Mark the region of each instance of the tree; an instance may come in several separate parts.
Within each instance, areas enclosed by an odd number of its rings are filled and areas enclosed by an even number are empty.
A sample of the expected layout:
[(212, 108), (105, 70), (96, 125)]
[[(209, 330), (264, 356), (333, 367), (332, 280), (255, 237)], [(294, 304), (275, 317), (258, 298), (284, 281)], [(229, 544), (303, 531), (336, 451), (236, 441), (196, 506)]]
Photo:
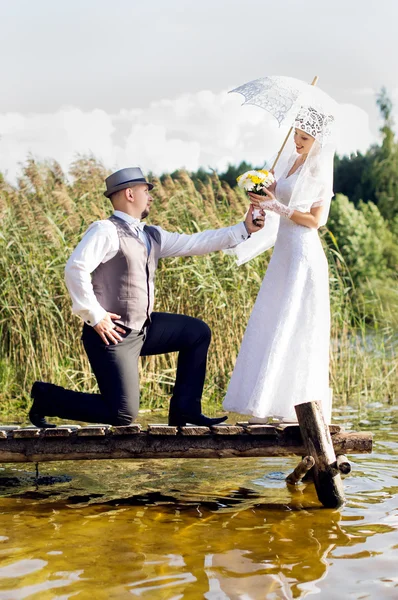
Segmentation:
[(361, 200), (366, 203), (371, 202), (377, 205), (383, 217), (387, 219), (389, 225), (398, 213), (398, 145), (395, 139), (394, 130), (394, 121), (392, 115), (393, 105), (384, 86), (377, 96), (376, 102), (382, 116), (383, 124), (380, 130), (383, 136), (381, 145), (374, 145), (364, 154), (359, 153), (348, 157), (336, 157), (335, 163), (334, 184), (335, 193), (346, 194), (357, 207)]
[(392, 221), (398, 213), (398, 145), (395, 139), (395, 135), (393, 130), (394, 122), (392, 115), (392, 110), (393, 106), (385, 88), (383, 87), (377, 97), (377, 103), (383, 119), (383, 125), (380, 130), (383, 135), (383, 141), (378, 153), (374, 162), (375, 194), (380, 211), (387, 220)]
[[(328, 228), (333, 234), (332, 240), (336, 240), (339, 251), (343, 257), (354, 283), (359, 286), (368, 279), (377, 279), (387, 275), (387, 258), (384, 251), (384, 238), (380, 239), (381, 231), (385, 228), (384, 221), (377, 208), (372, 202), (365, 206), (363, 202), (357, 210), (345, 195), (338, 194), (332, 203), (328, 223)], [(370, 227), (369, 220), (374, 228)], [(364, 206), (366, 215), (363, 210)]]

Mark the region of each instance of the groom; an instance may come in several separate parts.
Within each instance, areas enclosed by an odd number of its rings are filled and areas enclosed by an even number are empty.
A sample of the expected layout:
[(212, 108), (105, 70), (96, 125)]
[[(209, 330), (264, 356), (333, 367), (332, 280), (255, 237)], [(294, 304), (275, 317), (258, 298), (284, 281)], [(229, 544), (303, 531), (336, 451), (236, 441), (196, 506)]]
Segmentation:
[(140, 221), (148, 216), (152, 202), (150, 192), (153, 187), (145, 178), (139, 167), (121, 169), (107, 178), (105, 195), (112, 203), (114, 211), (109, 219), (95, 222), (88, 229), (68, 260), (65, 271), (66, 282), (73, 304), (73, 312), (84, 320), (82, 341), (101, 393), (94, 394), (71, 391), (49, 383), (35, 382), (31, 394), (33, 402), (29, 415), (31, 422), (38, 427), (55, 427), (46, 421), (46, 416), (57, 416), (64, 419), (120, 425), (128, 425), (137, 417), (139, 406), (139, 382), (138, 357), (179, 351), (177, 374), (169, 411), (169, 424), (182, 426), (188, 422), (198, 425), (213, 425), (223, 421), (228, 417), (210, 418), (201, 413), (201, 399), (205, 377), (207, 354), (211, 336), (210, 328), (201, 320), (184, 315), (153, 312), (155, 272), (159, 258), (198, 255), (235, 246), (263, 227), (264, 215), (253, 224), (251, 207), (244, 221), (230, 227), (187, 235), (167, 232), (157, 226), (149, 226)]

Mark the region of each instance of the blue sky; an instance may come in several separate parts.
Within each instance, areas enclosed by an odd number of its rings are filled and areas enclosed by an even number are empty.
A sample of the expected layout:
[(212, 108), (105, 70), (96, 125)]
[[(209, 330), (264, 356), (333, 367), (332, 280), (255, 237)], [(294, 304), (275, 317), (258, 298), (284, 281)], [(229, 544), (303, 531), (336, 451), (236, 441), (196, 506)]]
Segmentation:
[(29, 151), (39, 158), (56, 157), (66, 169), (76, 152), (93, 152), (111, 168), (133, 163), (162, 172), (184, 165), (193, 169), (201, 164), (220, 168), (229, 161), (244, 159), (258, 160), (271, 149), (278, 136), (258, 109), (240, 108), (241, 100), (226, 99), (226, 92), (237, 85), (267, 74), (284, 74), (310, 81), (315, 74), (320, 76), (319, 85), (340, 102), (358, 107), (358, 140), (350, 138), (343, 151), (351, 151), (356, 144), (361, 149), (377, 138), (379, 124), (374, 94), (384, 85), (398, 102), (397, 36), (398, 4), (395, 0), (333, 0), (273, 0), (227, 0), (174, 0), (145, 2), (133, 0), (34, 0), (0, 0), (0, 19), (2, 30), (0, 40), (2, 91), (0, 95), (0, 169), (13, 176)]

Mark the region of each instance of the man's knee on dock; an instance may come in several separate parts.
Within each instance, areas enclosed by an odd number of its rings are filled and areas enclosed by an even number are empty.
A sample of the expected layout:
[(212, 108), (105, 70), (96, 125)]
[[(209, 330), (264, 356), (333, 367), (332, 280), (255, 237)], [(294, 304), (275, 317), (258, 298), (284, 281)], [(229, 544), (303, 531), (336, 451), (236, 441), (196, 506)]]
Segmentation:
[(131, 423), (136, 419), (130, 416), (125, 415), (123, 416), (116, 416), (111, 425), (118, 426), (127, 426), (131, 424)]
[(110, 423), (115, 426), (127, 426), (134, 422), (136, 419), (138, 415), (138, 410), (136, 411), (131, 410), (131, 411), (127, 410), (127, 411), (120, 412), (114, 416), (115, 417), (111, 420), (114, 422)]

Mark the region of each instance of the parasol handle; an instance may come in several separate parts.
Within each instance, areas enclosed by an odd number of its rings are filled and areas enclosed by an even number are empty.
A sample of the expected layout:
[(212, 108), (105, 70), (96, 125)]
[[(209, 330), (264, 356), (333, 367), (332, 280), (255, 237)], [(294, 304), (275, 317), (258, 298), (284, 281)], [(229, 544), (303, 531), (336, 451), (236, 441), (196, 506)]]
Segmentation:
[[(289, 130), (281, 147), (279, 151), (271, 168), (271, 172), (275, 167), (287, 142), (293, 130), (293, 125)], [(318, 80), (318, 76), (315, 76), (311, 84), (313, 86), (317, 85)]]

